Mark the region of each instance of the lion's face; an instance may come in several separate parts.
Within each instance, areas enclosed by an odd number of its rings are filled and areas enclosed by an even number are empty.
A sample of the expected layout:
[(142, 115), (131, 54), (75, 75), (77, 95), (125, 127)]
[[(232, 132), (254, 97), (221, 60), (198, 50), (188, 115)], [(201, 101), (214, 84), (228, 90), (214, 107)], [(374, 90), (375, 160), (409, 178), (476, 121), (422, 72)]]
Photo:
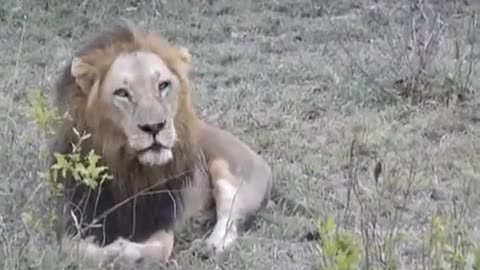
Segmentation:
[(108, 112), (106, 116), (112, 123), (117, 123), (127, 139), (127, 147), (136, 154), (140, 163), (148, 165), (162, 165), (173, 159), (172, 148), (177, 138), (174, 122), (177, 109), (178, 94), (180, 86), (179, 80), (160, 57), (153, 53), (147, 52), (122, 53), (114, 60), (103, 81), (100, 99)]

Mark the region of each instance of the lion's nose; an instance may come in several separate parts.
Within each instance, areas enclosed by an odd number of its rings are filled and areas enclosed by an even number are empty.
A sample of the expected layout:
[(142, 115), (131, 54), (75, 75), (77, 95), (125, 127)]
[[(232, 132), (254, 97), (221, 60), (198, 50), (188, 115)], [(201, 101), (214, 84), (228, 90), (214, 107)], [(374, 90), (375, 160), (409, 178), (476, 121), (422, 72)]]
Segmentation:
[(141, 130), (154, 136), (164, 128), (166, 124), (166, 121), (162, 121), (164, 122), (161, 122), (153, 124), (146, 124), (138, 125), (138, 126)]

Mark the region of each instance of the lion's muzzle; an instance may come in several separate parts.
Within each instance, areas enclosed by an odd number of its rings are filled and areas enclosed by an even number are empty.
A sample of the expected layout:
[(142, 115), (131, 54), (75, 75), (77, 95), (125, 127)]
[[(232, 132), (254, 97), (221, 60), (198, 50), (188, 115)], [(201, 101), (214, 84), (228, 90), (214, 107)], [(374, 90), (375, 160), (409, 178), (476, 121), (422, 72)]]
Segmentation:
[(138, 135), (136, 136), (136, 140), (132, 140), (135, 146), (132, 148), (136, 149), (139, 160), (142, 164), (159, 165), (163, 165), (172, 159), (173, 155), (172, 150), (176, 137), (174, 125), (169, 121), (160, 121), (153, 124), (138, 124)]

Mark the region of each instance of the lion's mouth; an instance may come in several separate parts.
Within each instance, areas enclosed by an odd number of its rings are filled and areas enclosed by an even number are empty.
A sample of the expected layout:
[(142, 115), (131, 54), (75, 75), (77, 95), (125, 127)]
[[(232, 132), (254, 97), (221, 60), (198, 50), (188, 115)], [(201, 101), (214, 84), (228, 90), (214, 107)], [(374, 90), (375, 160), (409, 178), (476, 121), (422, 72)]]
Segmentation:
[(156, 142), (152, 144), (152, 145), (137, 152), (138, 154), (138, 158), (141, 164), (148, 165), (162, 165), (167, 163), (173, 158), (173, 154), (171, 148), (167, 147), (164, 145), (157, 142)]
[(148, 147), (143, 149), (139, 151), (138, 150), (138, 154), (142, 154), (150, 151), (153, 152), (159, 152), (163, 150), (168, 149), (167, 147), (159, 143), (156, 142), (154, 143)]

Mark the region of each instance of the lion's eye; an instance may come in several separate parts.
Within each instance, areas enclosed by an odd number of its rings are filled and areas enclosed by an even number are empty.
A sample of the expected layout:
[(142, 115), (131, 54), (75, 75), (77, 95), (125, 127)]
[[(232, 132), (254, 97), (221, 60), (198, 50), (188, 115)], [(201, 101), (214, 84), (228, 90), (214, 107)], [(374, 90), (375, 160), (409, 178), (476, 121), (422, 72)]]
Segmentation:
[(161, 93), (163, 93), (170, 85), (170, 81), (166, 81), (159, 83), (158, 87), (158, 91)]
[(116, 89), (113, 94), (120, 97), (125, 98), (130, 98), (130, 95), (128, 91), (124, 88), (118, 88), (120, 89)]

